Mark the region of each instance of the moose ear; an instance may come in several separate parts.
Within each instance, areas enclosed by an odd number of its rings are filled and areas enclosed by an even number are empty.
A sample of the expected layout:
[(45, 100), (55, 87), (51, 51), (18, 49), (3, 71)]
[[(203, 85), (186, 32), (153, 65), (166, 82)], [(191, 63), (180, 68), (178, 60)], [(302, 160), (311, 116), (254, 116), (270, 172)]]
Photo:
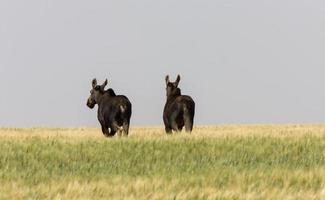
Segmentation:
[(165, 79), (166, 83), (166, 85), (170, 82), (169, 79), (169, 75), (166, 75)]
[(104, 82), (101, 86), (101, 87), (102, 92), (105, 88), (108, 82), (108, 80), (106, 78)]
[(95, 77), (92, 81), (92, 86), (94, 89), (97, 85), (97, 81)]
[(180, 75), (178, 75), (176, 81), (175, 80), (175, 85), (177, 88), (180, 81), (181, 77), (180, 79)]

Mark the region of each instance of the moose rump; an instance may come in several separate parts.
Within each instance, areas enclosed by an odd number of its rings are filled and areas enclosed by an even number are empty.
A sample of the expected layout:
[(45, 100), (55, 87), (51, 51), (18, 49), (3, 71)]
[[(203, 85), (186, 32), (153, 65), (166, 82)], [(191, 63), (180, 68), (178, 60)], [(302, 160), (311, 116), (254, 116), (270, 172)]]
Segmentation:
[(110, 137), (110, 136), (114, 136), (116, 132), (122, 132), (126, 135), (128, 135), (130, 121), (131, 113), (131, 104), (129, 100), (125, 96), (121, 95), (116, 95), (118, 96), (111, 96), (107, 102), (108, 103), (104, 106), (99, 107), (98, 112), (98, 119), (101, 125), (102, 131), (104, 135)]
[(181, 91), (178, 86), (180, 79), (179, 74), (175, 82), (169, 82), (169, 77), (167, 74), (166, 79), (166, 86), (167, 100), (164, 109), (163, 116), (163, 120), (165, 125), (165, 129), (166, 133), (172, 133), (173, 130), (177, 132), (181, 131), (185, 125), (185, 132), (191, 132), (193, 128), (195, 109), (195, 103), (191, 97), (186, 95), (181, 95)]
[(98, 86), (95, 78), (92, 82), (92, 89), (90, 92), (91, 94), (87, 101), (87, 107), (93, 108), (98, 103), (98, 110), (97, 117), (101, 125), (102, 132), (105, 136), (110, 137), (114, 136), (118, 132), (123, 132), (127, 136), (128, 134), (132, 107), (130, 102), (126, 96), (122, 95), (116, 95), (113, 89), (103, 90), (107, 84), (107, 78), (101, 86)]

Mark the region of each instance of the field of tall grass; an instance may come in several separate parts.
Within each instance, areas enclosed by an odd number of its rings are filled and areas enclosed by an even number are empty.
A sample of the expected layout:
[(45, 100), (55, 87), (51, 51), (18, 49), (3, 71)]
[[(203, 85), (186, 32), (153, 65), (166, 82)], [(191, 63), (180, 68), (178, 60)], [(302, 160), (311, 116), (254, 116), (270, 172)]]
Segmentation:
[(132, 128), (128, 137), (105, 138), (97, 128), (55, 129), (37, 128), (27, 129), (5, 128), (0, 129), (0, 199), (152, 199), (305, 199), (325, 199), (325, 125), (228, 125), (224, 126), (200, 126), (195, 128), (192, 134), (183, 133), (170, 135), (165, 134), (162, 127)]

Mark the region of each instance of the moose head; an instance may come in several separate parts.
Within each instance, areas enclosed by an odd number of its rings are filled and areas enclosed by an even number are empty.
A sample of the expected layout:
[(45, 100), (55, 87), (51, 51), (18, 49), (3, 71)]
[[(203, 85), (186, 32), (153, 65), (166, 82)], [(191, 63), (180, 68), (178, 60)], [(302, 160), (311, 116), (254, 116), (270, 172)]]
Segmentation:
[(94, 79), (92, 81), (92, 89), (90, 91), (90, 95), (87, 101), (87, 106), (92, 109), (100, 100), (100, 99), (105, 92), (105, 88), (108, 82), (107, 79), (106, 79), (102, 85), (97, 85), (97, 81), (98, 80)]
[(174, 82), (170, 82), (169, 77), (169, 76), (168, 74), (165, 78), (166, 84), (166, 92), (167, 98), (175, 96), (177, 96), (181, 95), (181, 91), (178, 87), (178, 85), (180, 81), (180, 75), (178, 75), (176, 81)]

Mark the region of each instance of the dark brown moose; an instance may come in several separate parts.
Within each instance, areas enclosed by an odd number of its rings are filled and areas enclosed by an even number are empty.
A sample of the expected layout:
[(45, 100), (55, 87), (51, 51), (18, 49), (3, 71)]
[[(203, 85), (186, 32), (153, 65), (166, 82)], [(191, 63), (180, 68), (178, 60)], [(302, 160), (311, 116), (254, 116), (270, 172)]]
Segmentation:
[(92, 109), (97, 103), (98, 107), (98, 112), (97, 116), (101, 126), (103, 134), (107, 137), (111, 137), (115, 135), (116, 132), (123, 132), (126, 137), (128, 134), (129, 129), (131, 114), (131, 104), (127, 97), (123, 95), (116, 95), (113, 89), (104, 90), (107, 83), (107, 78), (102, 85), (97, 85), (97, 80), (93, 78), (92, 83), (92, 88), (90, 92), (90, 96), (87, 101), (87, 106)]
[(180, 80), (180, 75), (178, 75), (175, 82), (169, 82), (169, 76), (167, 75), (165, 79), (166, 81), (166, 86), (167, 100), (164, 109), (163, 115), (163, 119), (165, 126), (165, 130), (167, 134), (172, 133), (172, 129), (177, 132), (180, 132), (185, 125), (185, 132), (191, 132), (193, 128), (193, 123), (195, 111), (195, 104), (193, 100), (190, 96), (181, 95), (181, 91), (178, 87)]

